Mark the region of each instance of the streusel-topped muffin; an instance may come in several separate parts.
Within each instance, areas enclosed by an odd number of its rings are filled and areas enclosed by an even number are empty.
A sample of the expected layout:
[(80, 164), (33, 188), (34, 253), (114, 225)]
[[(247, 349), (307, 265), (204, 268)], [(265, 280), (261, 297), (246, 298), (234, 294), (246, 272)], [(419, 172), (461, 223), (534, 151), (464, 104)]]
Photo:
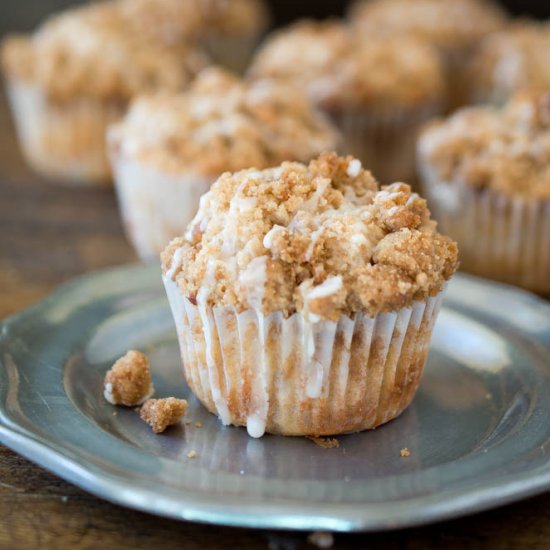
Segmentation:
[(108, 124), (121, 116), (127, 103), (135, 94), (159, 90), (181, 90), (196, 72), (205, 65), (204, 58), (184, 45), (168, 46), (159, 41), (147, 40), (132, 29), (113, 3), (101, 3), (71, 10), (51, 18), (32, 35), (8, 37), (3, 46), (3, 64), (21, 145), (30, 163), (38, 170), (48, 175), (73, 180), (108, 181), (110, 174), (105, 152), (105, 131)]
[(486, 0), (416, 0), (412, 3), (408, 0), (360, 0), (354, 4), (349, 17), (351, 22), (360, 34), (382, 34), (392, 36), (399, 40), (402, 35), (411, 34), (422, 38), (437, 47), (442, 55), (447, 71), (449, 100), (451, 109), (466, 102), (465, 72), (472, 55), (480, 40), (492, 32), (502, 29), (507, 21), (506, 15), (496, 3)]
[(474, 101), (501, 104), (508, 100), (516, 92), (524, 88), (531, 88), (543, 91), (550, 89), (550, 68), (547, 55), (550, 50), (550, 22), (541, 23), (532, 21), (519, 23), (501, 32), (491, 35), (482, 43), (473, 63), (471, 79), (472, 84), (471, 97)]
[(305, 94), (298, 88), (271, 80), (263, 80), (247, 83), (219, 69), (211, 68), (202, 72), (187, 92), (176, 95), (158, 95), (139, 98), (132, 105), (124, 121), (111, 129), (109, 139), (111, 154), (122, 211), (129, 234), (141, 257), (147, 259), (155, 258), (171, 239), (182, 234), (197, 210), (199, 197), (221, 173), (253, 166), (259, 169), (280, 164), (284, 160), (307, 161), (323, 151), (338, 146), (339, 135), (322, 114), (314, 109)]
[(419, 142), (419, 154), (422, 177), (428, 199), (436, 217), (445, 231), (449, 232), (460, 244), (464, 268), (475, 273), (543, 292), (550, 292), (550, 224), (550, 94), (523, 93), (517, 96), (501, 109), (489, 106), (468, 108), (458, 112), (448, 119), (435, 122), (426, 129)]
[[(372, 428), (395, 417), (410, 403), (418, 384), (441, 292), (458, 265), (456, 244), (436, 231), (424, 201), (402, 182), (380, 189), (371, 174), (363, 169), (359, 160), (327, 153), (307, 165), (288, 162), (270, 170), (246, 170), (222, 175), (206, 195), (184, 238), (175, 239), (162, 254), (164, 277), (178, 330), (187, 380), (202, 402), (225, 423), (247, 425), (250, 435), (259, 436), (265, 431), (293, 435), (333, 434)], [(204, 359), (214, 376), (207, 384), (198, 384)]]
[(412, 37), (404, 37), (399, 40), (383, 37), (359, 37), (350, 32), (349, 28), (336, 21), (315, 22), (304, 21), (274, 33), (259, 51), (251, 68), (250, 76), (269, 76), (292, 81), (307, 89), (313, 101), (331, 116), (344, 135), (344, 150), (353, 153), (374, 169), (384, 181), (408, 178), (414, 171), (414, 142), (419, 124), (438, 111), (444, 93), (443, 76), (437, 53), (422, 41)]

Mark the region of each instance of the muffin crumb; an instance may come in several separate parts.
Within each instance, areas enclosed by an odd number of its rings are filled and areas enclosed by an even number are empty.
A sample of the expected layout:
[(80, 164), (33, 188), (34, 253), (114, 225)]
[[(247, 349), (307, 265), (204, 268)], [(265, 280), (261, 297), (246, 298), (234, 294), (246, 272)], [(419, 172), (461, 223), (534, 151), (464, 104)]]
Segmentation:
[(202, 428), (202, 423), (200, 422), (196, 422), (195, 425), (196, 428)]
[(322, 549), (326, 549), (331, 548), (334, 544), (334, 536), (329, 532), (316, 531), (310, 534), (307, 539), (309, 544), (317, 547)]
[(307, 438), (316, 444), (317, 446), (328, 449), (331, 448), (339, 448), (340, 444), (337, 438), (324, 437), (308, 436)]
[(104, 396), (107, 401), (114, 405), (123, 405), (129, 407), (140, 405), (153, 395), (154, 391), (154, 387), (152, 382), (148, 358), (142, 353), (138, 351), (130, 350), (123, 357), (119, 358), (105, 375), (104, 384)]
[(190, 459), (194, 459), (198, 457), (198, 453), (194, 450), (192, 450), (187, 453), (187, 457)]
[(405, 458), (410, 456), (410, 452), (408, 448), (403, 448), (400, 452), (400, 456)]
[(145, 402), (141, 409), (140, 415), (143, 420), (149, 424), (155, 433), (162, 433), (167, 427), (177, 423), (183, 416), (187, 410), (188, 404), (186, 400), (170, 397), (162, 399), (150, 399)]

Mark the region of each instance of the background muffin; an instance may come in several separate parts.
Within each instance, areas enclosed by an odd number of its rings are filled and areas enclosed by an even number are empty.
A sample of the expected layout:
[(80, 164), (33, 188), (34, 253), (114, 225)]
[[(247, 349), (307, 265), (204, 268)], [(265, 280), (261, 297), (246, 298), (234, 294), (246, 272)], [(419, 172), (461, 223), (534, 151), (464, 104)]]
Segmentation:
[(256, 56), (250, 71), (251, 77), (268, 76), (294, 82), (307, 90), (312, 100), (325, 111), (342, 131), (344, 139), (342, 150), (353, 154), (368, 164), (385, 182), (411, 178), (414, 174), (414, 145), (419, 125), (439, 111), (444, 91), (441, 67), (437, 54), (430, 46), (412, 37), (404, 37), (398, 41), (384, 37), (356, 36), (344, 25), (335, 21), (318, 22), (303, 21), (270, 36)]
[(474, 60), (470, 79), (472, 84), (471, 99), (476, 102), (489, 102), (497, 104), (501, 104), (508, 100), (514, 93), (524, 88), (530, 88), (542, 91), (550, 90), (550, 65), (548, 61), (548, 54), (550, 50), (550, 22), (538, 23), (533, 21), (518, 23), (506, 30), (495, 34), (484, 40)]
[(29, 163), (39, 172), (51, 177), (72, 182), (109, 182), (110, 173), (105, 150), (105, 133), (107, 125), (122, 116), (130, 98), (139, 93), (156, 90), (180, 90), (205, 62), (201, 56), (184, 46), (170, 47), (152, 40), (147, 40), (128, 25), (114, 4), (101, 3), (69, 11), (50, 19), (33, 35), (8, 37), (3, 45), (2, 56), (10, 100), (22, 149)]
[(289, 163), (265, 171), (250, 170), (223, 174), (203, 198), (197, 216), (189, 226), (185, 237), (174, 240), (163, 253), (164, 278), (176, 324), (188, 384), (206, 407), (226, 424), (246, 425), (250, 435), (258, 437), (265, 431), (290, 435), (326, 435), (372, 428), (397, 416), (412, 401), (423, 368), (431, 332), (445, 283), (457, 268), (456, 244), (437, 233), (424, 201), (405, 184), (395, 184), (379, 190), (376, 182), (356, 158), (324, 154), (309, 164)]
[(267, 80), (246, 83), (217, 68), (203, 71), (185, 94), (141, 97), (133, 103), (124, 121), (110, 130), (109, 143), (120, 207), (128, 235), (142, 259), (158, 259), (158, 255), (171, 239), (182, 234), (196, 212), (200, 197), (221, 173), (251, 167), (259, 169), (279, 164), (287, 159), (307, 161), (321, 152), (337, 146), (339, 137), (336, 131), (321, 113), (315, 110), (301, 90), (285, 84)]
[(419, 142), (419, 163), (425, 192), (432, 210), (442, 229), (458, 241), (461, 252), (461, 265), (472, 273), (518, 285), (540, 292), (550, 292), (550, 157), (550, 95), (524, 94), (513, 99), (501, 109), (489, 106), (469, 108), (459, 111), (447, 120), (435, 122), (425, 130)]
[(435, 46), (441, 54), (446, 68), (448, 99), (448, 108), (452, 109), (467, 103), (467, 69), (470, 59), (481, 39), (491, 33), (504, 27), (507, 21), (505, 14), (495, 3), (483, 0), (413, 0), (360, 0), (353, 5), (349, 17), (350, 21), (360, 33), (368, 35), (375, 34), (385, 34), (400, 40), (402, 35), (411, 34), (422, 38)]

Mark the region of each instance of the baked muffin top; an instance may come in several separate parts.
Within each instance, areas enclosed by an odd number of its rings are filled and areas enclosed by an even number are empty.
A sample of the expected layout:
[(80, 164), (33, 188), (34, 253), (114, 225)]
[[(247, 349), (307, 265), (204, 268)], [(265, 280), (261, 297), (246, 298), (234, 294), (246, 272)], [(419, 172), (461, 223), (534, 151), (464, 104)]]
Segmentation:
[(350, 11), (350, 22), (362, 33), (386, 33), (392, 35), (410, 33), (428, 40), (439, 47), (452, 49), (472, 46), (472, 42), (479, 39), (487, 34), (503, 27), (507, 19), (505, 13), (493, 2), (481, 0), (403, 0), (358, 0)]
[(550, 49), (550, 22), (538, 23), (533, 21), (516, 24), (508, 29), (494, 34), (488, 37), (483, 41), (473, 62), (473, 76), (472, 81), (475, 87), (474, 98), (493, 101), (499, 103), (506, 101), (514, 92), (526, 87), (537, 88), (541, 90), (550, 90), (550, 65), (548, 61), (548, 53)]
[(305, 20), (273, 33), (260, 49), (253, 62), (250, 72), (251, 77), (268, 76), (292, 81), (307, 89), (313, 101), (327, 108), (349, 107), (371, 105), (412, 105), (429, 100), (438, 100), (443, 92), (443, 81), (440, 62), (436, 52), (427, 44), (416, 38), (404, 37), (398, 41), (388, 37), (360, 37), (354, 34), (343, 24), (333, 20), (321, 22)]
[(4, 68), (10, 76), (39, 86), (51, 99), (62, 101), (77, 97), (91, 97), (105, 100), (126, 101), (137, 93), (155, 90), (180, 90), (206, 63), (202, 56), (186, 45), (170, 46), (159, 41), (150, 39), (137, 31), (126, 19), (114, 3), (103, 2), (66, 11), (47, 20), (34, 34), (9, 37), (4, 43), (2, 53)]
[(138, 98), (132, 105), (124, 121), (112, 128), (109, 136), (122, 155), (129, 155), (158, 168), (175, 173), (192, 172), (209, 177), (216, 177), (225, 171), (234, 171), (253, 166), (260, 168), (278, 165), (284, 160), (308, 161), (323, 151), (338, 146), (339, 135), (322, 114), (316, 110), (302, 91), (292, 86), (271, 80), (260, 80), (248, 83), (218, 68), (209, 68), (202, 71), (186, 92), (176, 95), (165, 94)]
[(550, 94), (524, 92), (517, 95), (501, 108), (490, 106), (464, 108), (446, 119), (433, 122), (424, 131), (419, 141), (419, 150), (422, 157), (432, 166), (441, 181), (463, 182), (479, 189), (491, 189), (508, 195), (536, 199), (550, 200)]
[(174, 280), (189, 300), (200, 305), (234, 306), (239, 310), (253, 308), (265, 314), (281, 310), (285, 316), (300, 311), (313, 322), (322, 318), (335, 320), (341, 315), (362, 311), (371, 314), (398, 309), (439, 292), (457, 268), (457, 248), (452, 240), (437, 233), (424, 200), (401, 182), (380, 189), (370, 172), (363, 169), (359, 160), (326, 152), (307, 165), (288, 161), (278, 167), (260, 171), (252, 169), (222, 175), (202, 198), (198, 213), (189, 226), (186, 235), (171, 242), (162, 255), (164, 276)]

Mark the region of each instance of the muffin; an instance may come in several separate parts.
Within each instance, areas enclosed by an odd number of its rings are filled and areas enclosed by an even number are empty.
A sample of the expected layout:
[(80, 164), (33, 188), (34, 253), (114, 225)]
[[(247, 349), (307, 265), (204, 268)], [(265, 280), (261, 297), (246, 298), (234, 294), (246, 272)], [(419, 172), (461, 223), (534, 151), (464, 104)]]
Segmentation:
[(235, 171), (252, 166), (261, 169), (280, 164), (284, 160), (308, 161), (323, 151), (337, 146), (339, 135), (321, 113), (315, 110), (303, 92), (291, 86), (267, 80), (247, 83), (220, 69), (212, 68), (201, 72), (188, 91), (180, 94), (165, 94), (138, 98), (131, 106), (124, 120), (110, 129), (108, 141), (120, 208), (128, 235), (140, 257), (145, 260), (157, 260), (160, 253), (172, 238), (182, 235), (198, 208), (200, 197), (224, 171)]
[(508, 21), (505, 13), (493, 2), (481, 0), (406, 0), (360, 0), (354, 4), (350, 13), (350, 21), (360, 34), (383, 34), (399, 37), (405, 34), (412, 34), (428, 41), (438, 49), (442, 57), (446, 71), (449, 111), (468, 102), (467, 74), (469, 63), (480, 41), (487, 35), (504, 27)]
[(116, 0), (129, 21), (143, 33), (173, 44), (181, 42), (198, 42), (201, 47), (207, 51), (215, 62), (237, 72), (242, 72), (245, 68), (253, 49), (269, 25), (270, 17), (264, 0)]
[(130, 98), (136, 94), (158, 89), (177, 90), (183, 88), (194, 74), (205, 64), (202, 57), (185, 46), (169, 47), (159, 42), (147, 40), (128, 25), (113, 3), (100, 3), (68, 11), (50, 19), (31, 36), (9, 36), (2, 46), (2, 60), (10, 101), (22, 150), (30, 165), (43, 175), (72, 183), (109, 183), (110, 171), (105, 149), (105, 133), (107, 126), (122, 115)]
[(471, 99), (475, 102), (489, 102), (497, 105), (501, 105), (511, 98), (515, 93), (524, 88), (537, 89), (541, 91), (550, 90), (550, 66), (548, 62), (548, 53), (550, 49), (550, 23), (523, 22), (513, 26), (509, 29), (495, 34), (484, 40), (473, 62), (471, 73)]
[(287, 435), (331, 435), (374, 428), (398, 416), (410, 403), (418, 386), (428, 350), (431, 333), (446, 283), (457, 267), (457, 248), (453, 241), (437, 233), (424, 201), (403, 182), (380, 188), (370, 172), (364, 170), (359, 160), (326, 152), (306, 165), (294, 162), (261, 171), (252, 169), (223, 174), (201, 201), (200, 209), (183, 237), (175, 239), (162, 253), (163, 277), (176, 325), (187, 383), (208, 410), (218, 415), (224, 424), (246, 425), (250, 436), (259, 437), (265, 432)]
[(422, 133), (418, 148), (420, 169), (425, 193), (431, 208), (442, 229), (458, 241), (461, 252), (461, 263), (464, 269), (478, 275), (517, 285), (542, 293), (550, 293), (550, 94), (525, 93), (515, 97), (502, 108), (490, 106), (463, 109), (447, 119), (434, 122)]
[(442, 72), (437, 52), (417, 38), (405, 37), (398, 41), (384, 37), (356, 37), (344, 25), (335, 21), (318, 22), (303, 21), (274, 33), (262, 47), (253, 62), (250, 72), (252, 78), (268, 76), (293, 82), (306, 90), (313, 102), (328, 114), (343, 134), (342, 151), (358, 157), (386, 183), (414, 178), (415, 142), (420, 125), (439, 112), (444, 92)]

